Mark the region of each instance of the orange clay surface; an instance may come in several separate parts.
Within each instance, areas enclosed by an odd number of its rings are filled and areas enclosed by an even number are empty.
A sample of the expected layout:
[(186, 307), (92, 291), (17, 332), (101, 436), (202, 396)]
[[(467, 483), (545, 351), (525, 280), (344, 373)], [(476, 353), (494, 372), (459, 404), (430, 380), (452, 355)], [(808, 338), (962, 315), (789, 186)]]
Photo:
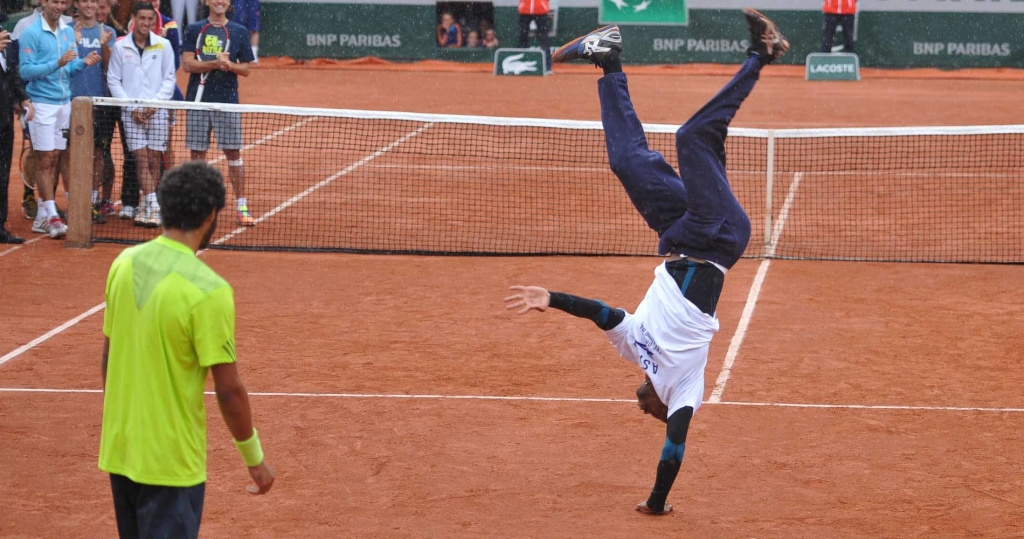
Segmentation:
[[(1024, 534), (1024, 468), (1017, 450), (1024, 441), (1024, 415), (1018, 411), (950, 411), (925, 407), (1024, 408), (1020, 331), (1024, 270), (1017, 266), (894, 264), (772, 261), (722, 399), (699, 409), (691, 428), (684, 465), (669, 497), (676, 513), (655, 519), (632, 511), (651, 489), (664, 427), (639, 413), (629, 400), (642, 374), (615, 354), (592, 324), (555, 312), (517, 317), (504, 311), (501, 299), (512, 284), (539, 284), (635, 309), (650, 281), (657, 258), (481, 258), (269, 253), (214, 251), (202, 257), (236, 288), (240, 370), (250, 391), (294, 395), (255, 395), (251, 401), (269, 462), (279, 473), (270, 495), (257, 499), (243, 492), (248, 477), (210, 396), (208, 400), (210, 441), (203, 537), (1016, 537)], [(0, 365), (0, 537), (112, 537), (116, 533), (107, 477), (96, 468), (102, 405), (99, 362), (102, 310)], [(599, 72), (574, 66), (544, 79), (497, 78), (485, 72), (452, 72), (360, 65), (355, 69), (315, 69), (269, 60), (240, 86), (246, 103), (596, 120), (600, 117), (595, 87)], [(789, 67), (770, 68), (732, 124), (741, 127), (915, 126), (1024, 123), (1019, 101), (1024, 82), (994, 71), (960, 79), (926, 73), (866, 71), (861, 83), (806, 83)], [(22, 247), (0, 246), (0, 358), (102, 302), (106, 269), (122, 247), (104, 244), (80, 252), (44, 238)], [(638, 70), (630, 87), (640, 118), (650, 123), (681, 123), (728, 80), (728, 70), (694, 67)], [(722, 328), (711, 347), (705, 385), (710, 396), (762, 260), (744, 259), (729, 274), (718, 312)], [(620, 399), (624, 402), (384, 398), (380, 394)], [(20, 183), (16, 176), (10, 188), (11, 230), (36, 239), (19, 213)], [(915, 407), (910, 410), (753, 406), (749, 403)], [(79, 394), (12, 390), (25, 388), (93, 390)]]

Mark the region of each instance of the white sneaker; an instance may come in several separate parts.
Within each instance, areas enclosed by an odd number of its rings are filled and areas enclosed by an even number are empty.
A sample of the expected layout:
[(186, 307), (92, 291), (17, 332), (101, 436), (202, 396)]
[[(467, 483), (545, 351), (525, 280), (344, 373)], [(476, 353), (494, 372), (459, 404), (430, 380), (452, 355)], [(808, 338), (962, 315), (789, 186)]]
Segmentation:
[(36, 233), (44, 234), (48, 233), (47, 220), (41, 213), (37, 213), (37, 215), (33, 222), (31, 230)]
[(52, 217), (46, 222), (47, 232), (52, 240), (64, 237), (67, 232), (67, 225), (58, 217)]
[(118, 215), (118, 219), (133, 219), (135, 215), (135, 207), (131, 206), (123, 206)]
[(143, 213), (142, 222), (144, 227), (149, 228), (159, 228), (161, 225), (160, 215), (159, 210), (151, 208), (146, 208)]

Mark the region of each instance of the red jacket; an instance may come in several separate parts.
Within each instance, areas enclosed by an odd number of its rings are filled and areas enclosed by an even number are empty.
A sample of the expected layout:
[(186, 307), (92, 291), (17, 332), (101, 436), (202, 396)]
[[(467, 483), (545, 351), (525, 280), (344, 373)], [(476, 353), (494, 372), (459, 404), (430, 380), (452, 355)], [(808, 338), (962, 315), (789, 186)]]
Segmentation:
[(823, 8), (823, 12), (827, 14), (836, 14), (847, 15), (856, 13), (856, 0), (824, 0)]
[(549, 0), (520, 0), (518, 10), (520, 15), (545, 15), (549, 13), (550, 9), (549, 4)]

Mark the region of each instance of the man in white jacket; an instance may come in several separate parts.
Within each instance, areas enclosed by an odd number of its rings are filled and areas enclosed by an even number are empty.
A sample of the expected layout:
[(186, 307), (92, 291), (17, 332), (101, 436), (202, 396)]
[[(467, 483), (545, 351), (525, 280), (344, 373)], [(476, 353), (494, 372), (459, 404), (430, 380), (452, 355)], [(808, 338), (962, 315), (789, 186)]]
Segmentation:
[[(151, 31), (159, 16), (150, 2), (137, 2), (133, 8), (134, 30), (130, 35), (118, 41), (111, 56), (107, 76), (109, 91), (116, 98), (171, 100), (176, 83), (174, 53), (170, 42)], [(168, 110), (142, 106), (122, 107), (122, 120), (125, 127), (127, 143), (135, 157), (143, 196), (135, 217), (135, 225), (156, 228), (160, 226), (159, 206), (156, 197), (156, 185), (159, 178), (163, 151), (167, 151), (168, 137)]]

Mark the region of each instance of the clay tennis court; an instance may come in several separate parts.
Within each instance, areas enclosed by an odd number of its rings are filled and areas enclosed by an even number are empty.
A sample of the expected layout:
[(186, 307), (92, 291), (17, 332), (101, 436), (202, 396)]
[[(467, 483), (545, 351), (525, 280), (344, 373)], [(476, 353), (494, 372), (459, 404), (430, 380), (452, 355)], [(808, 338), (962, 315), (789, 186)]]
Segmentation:
[[(729, 274), (718, 312), (722, 328), (710, 350), (704, 405), (695, 417), (683, 466), (669, 499), (677, 511), (655, 519), (632, 511), (649, 493), (665, 427), (641, 414), (631, 398), (642, 375), (618, 356), (592, 324), (560, 313), (509, 315), (501, 302), (510, 284), (535, 284), (597, 298), (632, 310), (645, 294), (657, 257), (451, 257), (208, 251), (202, 258), (235, 286), (240, 367), (277, 482), (269, 496), (254, 499), (243, 491), (249, 479), (209, 396), (209, 473), (202, 536), (303, 537), (385, 536), (392, 537), (633, 537), (642, 535), (694, 537), (1009, 537), (1024, 534), (1019, 447), (1024, 438), (1020, 326), (1024, 270), (1018, 265), (921, 264), (743, 259)], [(107, 268), (122, 246), (101, 243), (89, 250), (66, 250), (59, 241), (42, 240), (1, 251), (0, 340), (0, 535), (7, 537), (110, 537), (116, 532), (107, 476), (96, 468), (102, 406), (99, 370), (103, 290)], [(297, 69), (267, 65), (242, 83), (243, 102), (302, 106), (598, 120), (597, 70), (567, 70), (545, 80), (499, 79), (486, 73)], [(806, 83), (790, 68), (769, 69), (732, 125), (753, 128), (1022, 124), (1017, 102), (1024, 83), (993, 73), (958, 80), (929, 73), (868, 72), (861, 83)], [(681, 123), (728, 80), (727, 70), (651, 70), (632, 76), (631, 90), (640, 118), (649, 123)], [(796, 203), (787, 221), (795, 233), (815, 226)], [(251, 234), (295, 218), (292, 207), (269, 218)], [(11, 230), (29, 237), (28, 222), (16, 217)]]

